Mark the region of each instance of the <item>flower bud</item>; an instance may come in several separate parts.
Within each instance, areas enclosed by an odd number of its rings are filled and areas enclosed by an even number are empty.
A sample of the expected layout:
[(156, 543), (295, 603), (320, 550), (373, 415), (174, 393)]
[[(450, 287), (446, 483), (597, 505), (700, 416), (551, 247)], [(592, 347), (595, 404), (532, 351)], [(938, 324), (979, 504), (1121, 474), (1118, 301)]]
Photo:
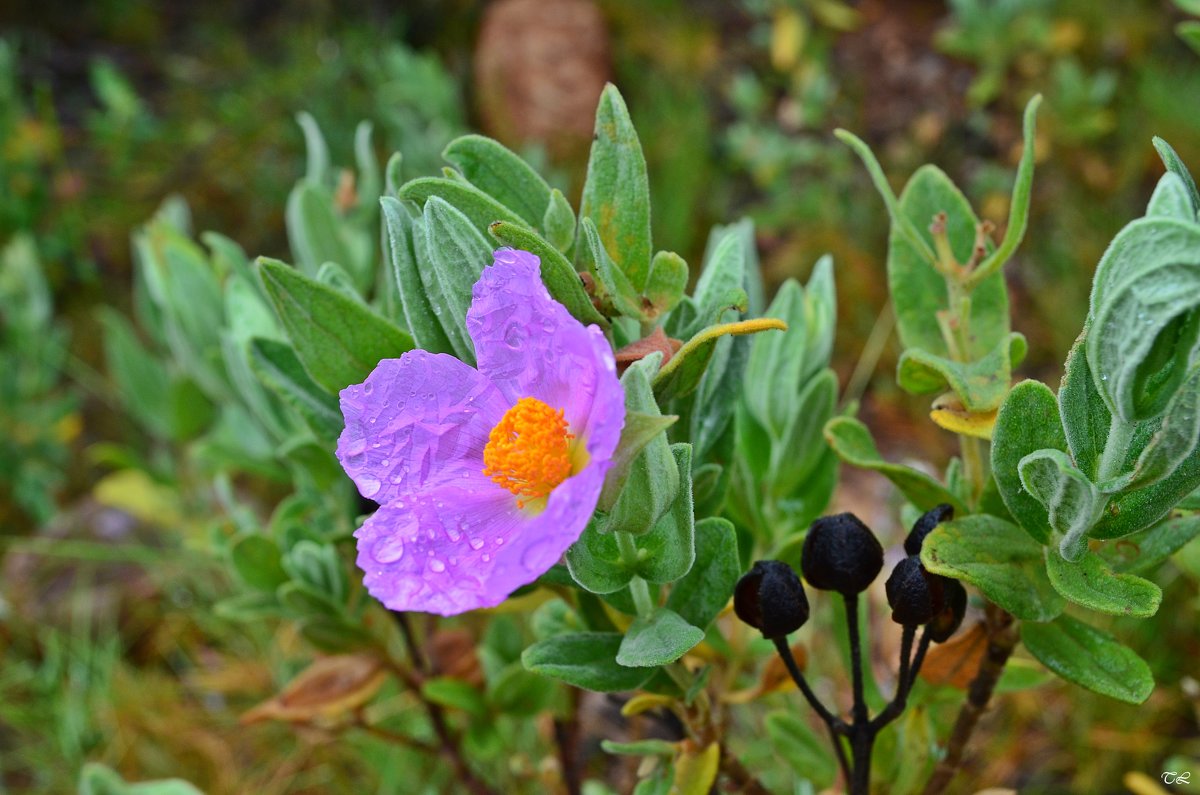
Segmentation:
[(967, 593), (961, 583), (950, 578), (942, 577), (943, 603), (941, 610), (930, 620), (927, 631), (931, 640), (937, 643), (942, 643), (949, 639), (957, 630), (963, 621), (967, 602)]
[(801, 568), (805, 578), (814, 588), (835, 591), (848, 596), (864, 591), (878, 575), (883, 566), (883, 549), (869, 528), (850, 512), (816, 519), (810, 527), (802, 548)]
[(952, 520), (954, 515), (954, 508), (948, 504), (939, 504), (922, 515), (914, 524), (904, 543), (904, 550), (907, 555), (919, 555), (925, 537), (936, 528), (939, 524)]
[(924, 568), (918, 556), (910, 555), (899, 562), (893, 570), (886, 583), (886, 591), (888, 602), (892, 609), (892, 620), (901, 625), (918, 625), (928, 623), (943, 607), (943, 588), (939, 576), (929, 574)]
[(761, 631), (765, 638), (772, 639), (785, 636), (801, 627), (809, 618), (809, 605), (801, 581), (792, 568), (785, 563), (775, 560), (760, 560), (739, 580), (734, 593), (734, 610), (738, 617), (745, 623)]

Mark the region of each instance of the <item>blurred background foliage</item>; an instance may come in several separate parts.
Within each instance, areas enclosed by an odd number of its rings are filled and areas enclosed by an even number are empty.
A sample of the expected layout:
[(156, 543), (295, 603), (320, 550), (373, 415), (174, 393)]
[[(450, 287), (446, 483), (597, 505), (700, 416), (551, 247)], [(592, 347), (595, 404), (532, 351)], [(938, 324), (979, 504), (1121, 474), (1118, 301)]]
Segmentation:
[[(884, 209), (833, 128), (853, 129), (877, 150), (895, 185), (924, 162), (938, 163), (1000, 228), (1020, 147), (1020, 110), (1033, 93), (1045, 94), (1030, 229), (1009, 273), (1016, 324), (1032, 346), (1021, 373), (1052, 383), (1085, 311), (1091, 271), (1115, 231), (1142, 210), (1161, 168), (1149, 138), (1162, 135), (1188, 163), (1200, 160), (1200, 60), (1174, 30), (1188, 16), (1169, 2), (1064, 0), (862, 0), (415, 0), (168, 3), (9, 0), (0, 25), (0, 539), (0, 792), (70, 792), (84, 761), (100, 760), (133, 777), (181, 775), (210, 792), (323, 792), (339, 781), (371, 782), (378, 791), (400, 791), (405, 755), (365, 732), (341, 738), (269, 724), (239, 730), (238, 716), (310, 656), (301, 637), (270, 626), (228, 623), (210, 606), (230, 591), (227, 576), (206, 551), (243, 498), (268, 513), (280, 496), (267, 470), (212, 488), (169, 451), (168, 440), (188, 437), (186, 415), (164, 429), (131, 420), (107, 367), (100, 330), (134, 309), (132, 234), (172, 194), (185, 198), (191, 214), (172, 219), (183, 228), (218, 230), (248, 252), (289, 259), (283, 208), (304, 163), (304, 136), (293, 118), (305, 110), (319, 123), (337, 162), (349, 161), (359, 120), (372, 122), (377, 155), (402, 151), (405, 177), (437, 171), (442, 145), (465, 130), (482, 130), (523, 153), (573, 200), (579, 196), (596, 97), (607, 79), (621, 87), (647, 151), (657, 243), (699, 263), (711, 224), (752, 217), (769, 289), (832, 252), (837, 273), (839, 334), (832, 364), (846, 385), (868, 338), (887, 332)], [(1167, 684), (1141, 709), (1045, 688), (1006, 698), (986, 726), (969, 779), (1015, 782), (1040, 792), (1061, 788), (1082, 757), (1074, 792), (1117, 792), (1124, 772), (1148, 769), (1200, 733), (1197, 623), (1200, 556), (1192, 545), (1164, 584), (1171, 611), (1121, 629)], [(888, 345), (861, 410), (888, 454), (945, 461), (954, 438), (924, 421), (925, 401), (902, 395), (890, 375), (897, 349)], [(867, 517), (882, 511), (876, 481), (852, 476), (838, 498)], [(509, 761), (515, 774), (537, 780), (539, 760), (519, 753)], [(165, 401), (195, 406), (183, 383)], [(498, 753), (494, 738), (480, 736), (471, 751)], [(391, 694), (383, 709), (403, 709), (403, 695)]]

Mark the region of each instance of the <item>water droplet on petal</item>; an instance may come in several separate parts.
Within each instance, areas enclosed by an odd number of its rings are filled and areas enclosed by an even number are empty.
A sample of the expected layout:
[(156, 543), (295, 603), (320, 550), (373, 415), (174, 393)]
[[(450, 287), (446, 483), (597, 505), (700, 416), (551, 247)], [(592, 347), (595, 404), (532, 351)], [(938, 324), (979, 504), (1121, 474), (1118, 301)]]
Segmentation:
[(398, 536), (392, 535), (381, 538), (375, 545), (372, 550), (372, 557), (381, 564), (389, 564), (398, 560), (403, 556), (404, 548), (401, 540)]
[(437, 573), (441, 573), (445, 571), (445, 564), (438, 559), (435, 558), (430, 560), (429, 567), (433, 572)]
[(378, 479), (368, 476), (364, 476), (359, 480), (358, 484), (361, 492), (364, 497), (369, 498), (378, 493), (382, 485)]
[(372, 382), (369, 380), (362, 385), (362, 392), (364, 395), (368, 395), (372, 393), (374, 387)]
[(473, 537), (469, 539), (469, 544), (472, 549), (477, 550), (481, 549), (484, 545), (484, 541), (479, 538)]
[(492, 556), (488, 555), (490, 554), (484, 553), (481, 557), (482, 562), (486, 563), (490, 561)]
[(457, 543), (461, 540), (462, 536), (461, 532), (456, 528), (452, 526), (447, 526), (446, 531), (447, 535), (451, 542)]
[(379, 463), (383, 467), (388, 467), (390, 464), (390, 459), (385, 458)]

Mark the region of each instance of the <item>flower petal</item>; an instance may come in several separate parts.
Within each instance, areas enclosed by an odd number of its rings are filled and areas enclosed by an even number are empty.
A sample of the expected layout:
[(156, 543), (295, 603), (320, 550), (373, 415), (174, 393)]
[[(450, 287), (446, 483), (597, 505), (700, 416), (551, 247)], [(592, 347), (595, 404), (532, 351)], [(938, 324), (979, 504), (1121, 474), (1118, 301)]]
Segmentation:
[(604, 479), (603, 467), (590, 467), (562, 483), (550, 496), (544, 510), (535, 516), (517, 509), (511, 496), (500, 490), (447, 485), (423, 491), (379, 508), (356, 532), (359, 566), (364, 572), (364, 583), (369, 593), (391, 610), (434, 612), (445, 616), (497, 605), (518, 588), (535, 580), (555, 563), (578, 538), (591, 517)]
[(446, 485), (421, 492), (381, 507), (354, 533), (358, 541), (358, 565), (364, 572), (364, 583), (369, 593), (391, 610), (411, 610), (450, 615), (501, 603), (513, 589), (535, 578), (541, 571), (526, 575), (517, 582), (507, 573), (508, 563), (498, 571), (500, 553), (525, 531), (528, 521), (515, 506), (515, 500), (500, 488), (478, 489)]
[[(503, 248), (495, 252), (495, 264), (485, 269), (474, 288), (472, 305), (467, 315), (467, 329), (474, 343), (479, 369), (513, 403), (525, 396), (533, 396), (555, 408), (561, 408), (575, 435), (587, 439), (590, 455), (608, 460), (615, 446), (623, 420), (623, 394), (615, 373), (615, 364), (610, 346), (598, 326), (585, 327), (560, 304), (552, 299), (541, 280), (539, 258), (527, 252)], [(615, 436), (611, 427), (597, 428), (598, 423), (613, 424), (615, 414)], [(597, 404), (606, 408), (603, 412), (593, 411)]]
[(483, 476), (483, 451), (490, 432), (509, 406), (500, 391), (476, 370), (449, 355), (416, 350), (395, 359), (382, 360), (364, 383), (347, 387), (339, 394), (346, 425), (338, 440), (337, 457), (363, 496), (383, 504), (412, 493), (450, 482), (466, 487), (487, 488), (510, 497)]

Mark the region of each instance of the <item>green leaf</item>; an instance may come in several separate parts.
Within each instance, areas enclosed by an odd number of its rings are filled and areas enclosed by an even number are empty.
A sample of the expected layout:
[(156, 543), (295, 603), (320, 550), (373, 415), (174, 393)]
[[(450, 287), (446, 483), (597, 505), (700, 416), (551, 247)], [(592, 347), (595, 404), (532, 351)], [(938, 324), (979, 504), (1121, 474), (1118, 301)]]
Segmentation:
[(1063, 556), (1073, 560), (1077, 559), (1086, 548), (1085, 536), (1096, 520), (1106, 501), (1088, 478), (1076, 468), (1066, 453), (1056, 449), (1045, 449), (1032, 452), (1021, 459), (1018, 465), (1020, 480), (1026, 491), (1038, 499), (1047, 510), (1049, 524), (1057, 534), (1062, 536), (1059, 547)]
[(453, 348), (432, 305), (422, 277), (422, 269), (432, 265), (419, 262), (416, 256), (416, 236), (424, 240), (425, 228), (422, 219), (414, 219), (405, 206), (398, 200), (386, 196), (380, 199), (385, 240), (384, 251), (386, 260), (390, 263), (406, 326), (419, 348), (436, 353), (450, 352)]
[(616, 692), (636, 689), (655, 673), (653, 669), (619, 666), (615, 659), (624, 637), (616, 632), (583, 632), (557, 636), (533, 644), (522, 653), (521, 660), (527, 669), (539, 674), (560, 680), (577, 687), (600, 692)]
[(736, 307), (745, 310), (748, 300), (744, 290), (745, 272), (745, 246), (738, 228), (731, 228), (704, 262), (698, 282), (691, 297), (696, 306), (697, 320), (688, 328), (678, 330), (681, 336), (690, 336), (704, 326), (721, 322), (729, 309)]
[(413, 347), (412, 338), (365, 307), (329, 288), (316, 282), (281, 262), (260, 258), (257, 262), (260, 276), (277, 313), (295, 348), (296, 355), (315, 382), (329, 392), (337, 392), (348, 385), (363, 381), (381, 359), (396, 357)]
[(986, 515), (973, 515), (941, 525), (926, 538), (921, 553), (922, 562), (928, 571), (964, 581), (976, 586), (986, 597), (1022, 620), (1031, 621), (1048, 621), (1059, 615), (1065, 606), (1065, 600), (1055, 591), (1046, 574), (1042, 547), (1014, 524)]
[(1111, 417), (1106, 404), (1095, 386), (1085, 353), (1085, 340), (1089, 329), (1086, 325), (1074, 343), (1067, 357), (1057, 399), (1067, 442), (1075, 465), (1090, 479), (1094, 480), (1098, 473), (1098, 464), (1101, 457), (1110, 431)]
[(105, 362), (116, 387), (116, 392), (128, 412), (151, 433), (162, 438), (168, 438), (171, 432), (169, 407), (170, 379), (160, 360), (142, 346), (132, 326), (124, 316), (114, 310), (102, 308), (99, 315), (104, 333)]
[(1093, 527), (1089, 535), (1094, 538), (1118, 538), (1152, 526), (1165, 516), (1200, 485), (1200, 449), (1197, 449), (1169, 476), (1147, 487), (1113, 495), (1102, 517)]
[[(605, 530), (616, 530), (637, 535), (649, 531), (671, 505), (679, 489), (678, 468), (672, 455), (665, 431), (655, 436), (633, 457), (623, 482), (612, 485), (620, 488), (609, 510)], [(625, 395), (626, 411), (652, 415), (658, 412), (658, 406), (650, 388), (650, 375), (658, 367), (659, 355), (651, 355), (631, 364), (620, 379)], [(605, 509), (611, 489), (602, 494), (601, 508)]]
[(692, 482), (692, 445), (681, 443), (670, 446), (679, 474), (679, 486), (674, 500), (668, 511), (660, 517), (650, 532), (634, 540), (638, 547), (640, 560), (636, 570), (637, 574), (651, 583), (665, 584), (678, 580), (687, 574), (696, 559)]
[(541, 278), (553, 298), (565, 306), (572, 315), (582, 323), (587, 324), (594, 323), (607, 328), (608, 322), (593, 305), (572, 265), (561, 252), (530, 229), (501, 222), (492, 225), (489, 229), (490, 234), (502, 243), (537, 255), (541, 262)]
[(506, 715), (531, 717), (548, 709), (557, 694), (557, 688), (548, 686), (542, 677), (525, 669), (521, 662), (514, 661), (489, 680), (487, 691), (488, 698), (493, 708)]
[(1161, 177), (1148, 203), (1145, 216), (1161, 216), (1190, 222), (1195, 221), (1197, 210), (1193, 207), (1191, 197), (1184, 182), (1178, 175), (1168, 172)]
[(1102, 552), (1115, 571), (1132, 574), (1140, 574), (1150, 571), (1165, 561), (1200, 534), (1200, 514), (1193, 514), (1172, 519), (1140, 532), (1126, 537), (1114, 545), (1106, 545)]
[(1198, 54), (1200, 54), (1200, 21), (1194, 20), (1185, 20), (1176, 24), (1175, 29), (1176, 34)]
[(351, 653), (375, 646), (379, 643), (363, 628), (349, 624), (339, 619), (326, 616), (313, 616), (300, 622), (300, 631), (303, 637), (314, 646), (322, 651), (330, 653)]
[(164, 336), (176, 361), (210, 398), (217, 400), (228, 397), (231, 391), (221, 358), (220, 334), (224, 324), (224, 301), (214, 272), (203, 250), (165, 221), (155, 221), (134, 237), (137, 260), (149, 294), (162, 315)]
[[(951, 359), (937, 319), (937, 313), (948, 308), (949, 302), (945, 280), (922, 251), (915, 248), (894, 222), (889, 237), (888, 282), (896, 313), (898, 333), (905, 349), (919, 349), (942, 359)], [(900, 196), (898, 210), (919, 233), (926, 246), (932, 249), (933, 238), (928, 229), (935, 215), (943, 211), (947, 214), (947, 232), (951, 249), (959, 264), (969, 259), (975, 245), (977, 218), (966, 199), (949, 178), (938, 168), (927, 164), (913, 174)], [(970, 343), (964, 354), (968, 360), (974, 361), (998, 350), (1009, 339), (1009, 314), (1007, 293), (1002, 273), (996, 271), (979, 282), (972, 291), (969, 321)], [(1007, 382), (1008, 372), (998, 375)]]
[(1154, 484), (1174, 473), (1184, 461), (1195, 453), (1200, 442), (1200, 364), (1192, 368), (1188, 378), (1167, 406), (1160, 426), (1143, 449), (1136, 462), (1130, 487), (1139, 487)]
[(670, 251), (658, 251), (651, 261), (649, 273), (643, 294), (649, 305), (646, 312), (650, 319), (655, 319), (666, 315), (679, 303), (683, 296), (690, 275), (688, 265), (680, 255)]
[[(1200, 192), (1191, 174), (1174, 149), (1162, 138), (1154, 137), (1152, 142), (1168, 171), (1181, 179), (1188, 191), (1191, 201), (1194, 213), (1200, 213)], [(1181, 26), (1187, 25), (1186, 32), (1179, 32), (1195, 48), (1200, 42), (1196, 33), (1198, 29), (1195, 22), (1181, 23)]]
[(1142, 704), (1153, 690), (1154, 682), (1150, 669), (1138, 655), (1106, 633), (1064, 614), (1051, 623), (1027, 623), (1022, 625), (1022, 640), (1030, 653), (1049, 669), (1061, 677), (1092, 691), (1132, 704)]
[[(376, 201), (380, 198), (382, 180), (379, 165), (372, 142), (373, 124), (363, 119), (356, 127), (354, 141), (355, 162), (357, 170), (356, 203), (355, 212), (369, 213), (372, 220)], [(363, 275), (369, 278), (370, 274), (369, 270)], [(367, 266), (374, 264), (368, 261)]]
[(784, 711), (775, 711), (768, 714), (764, 722), (772, 746), (778, 755), (789, 764), (795, 775), (810, 780), (816, 789), (823, 790), (833, 785), (837, 773), (836, 761), (827, 747), (827, 740), (817, 736), (804, 720), (792, 713)]
[(677, 613), (691, 625), (705, 629), (727, 604), (742, 570), (736, 536), (732, 523), (725, 519), (712, 517), (695, 522), (695, 560), (687, 575), (672, 587), (666, 606)]
[(436, 195), (427, 201), (424, 208), (425, 245), (417, 249), (422, 255), (421, 276), (436, 316), (440, 312), (441, 323), (457, 358), (471, 365), (475, 363), (474, 346), (466, 330), (466, 316), (472, 300), (472, 291), (483, 270), (493, 259), (493, 249), (485, 237), (474, 228), (467, 216)]
[(574, 243), (576, 232), (576, 219), (573, 209), (561, 191), (556, 188), (551, 191), (549, 203), (546, 208), (541, 224), (545, 239), (561, 252), (567, 253)]
[(605, 481), (605, 488), (600, 499), (600, 506), (612, 505), (629, 475), (630, 469), (639, 454), (669, 428), (678, 418), (673, 415), (662, 415), (658, 413), (648, 413), (627, 409), (625, 423)]
[(1027, 225), (1035, 158), (1035, 140), (1036, 114), (1042, 100), (1041, 94), (1036, 94), (1028, 103), (1024, 111), (1023, 128), (1024, 148), (1014, 183), (1008, 216), (1008, 223), (1005, 235), (999, 247), (982, 261), (968, 279), (968, 285), (972, 286), (1000, 271), (1022, 241)]
[(590, 522), (576, 543), (569, 548), (565, 556), (572, 578), (581, 586), (592, 593), (609, 594), (625, 588), (634, 576), (640, 576), (652, 583), (665, 583), (675, 581), (686, 574), (695, 560), (695, 551), (690, 471), (691, 452), (690, 445), (679, 444), (670, 446), (678, 468), (680, 486), (669, 510), (656, 522), (651, 530), (633, 538), (637, 551), (637, 561), (632, 564), (624, 560), (613, 532), (601, 531), (596, 521)]
[(617, 664), (632, 667), (654, 667), (668, 664), (680, 658), (704, 638), (704, 631), (690, 624), (678, 614), (667, 608), (657, 608), (648, 616), (638, 617), (628, 629), (616, 655)]
[(601, 740), (601, 747), (607, 753), (616, 755), (659, 756), (674, 757), (678, 751), (677, 744), (664, 740), (652, 739), (629, 742), (616, 742), (608, 740)]
[(1008, 391), (1012, 364), (1023, 356), (1027, 346), (1023, 335), (1014, 332), (981, 357), (964, 363), (917, 348), (906, 349), (898, 362), (897, 381), (904, 390), (913, 394), (928, 394), (952, 389), (959, 397), (967, 410), (973, 412), (986, 412), (996, 409), (1003, 401)]
[(323, 263), (331, 261), (351, 269), (355, 264), (348, 243), (342, 234), (340, 221), (336, 215), (329, 192), (315, 183), (305, 180), (296, 184), (288, 198), (285, 219), (291, 251), (301, 271), (307, 276), (315, 276), (318, 269)]
[(460, 710), (476, 718), (484, 718), (487, 714), (487, 704), (479, 690), (467, 682), (447, 676), (441, 676), (429, 679), (422, 683), (421, 692), (426, 700), (444, 707)]
[(205, 795), (202, 791), (183, 779), (174, 778), (134, 783), (125, 782), (119, 774), (101, 763), (89, 762), (83, 766), (79, 779), (78, 795)]
[(1058, 406), (1054, 395), (1049, 388), (1037, 381), (1025, 380), (1013, 387), (999, 411), (993, 430), (991, 457), (992, 470), (1003, 501), (1014, 518), (1038, 543), (1049, 543), (1051, 532), (1049, 515), (1044, 505), (1024, 489), (1019, 471), (1019, 463), (1026, 455), (1042, 449), (1066, 450), (1066, 438), (1058, 417)]
[(752, 416), (777, 439), (781, 439), (795, 416), (801, 386), (801, 373), (806, 369), (803, 353), (807, 347), (808, 325), (806, 317), (807, 307), (803, 288), (796, 280), (789, 279), (780, 287), (764, 316), (780, 319), (787, 324), (787, 330), (780, 334), (761, 335), (753, 339), (745, 377), (746, 383), (755, 386), (744, 390), (743, 399)]
[(247, 535), (238, 540), (231, 548), (230, 555), (234, 570), (250, 586), (260, 590), (272, 592), (289, 579), (281, 564), (281, 553), (276, 543), (267, 537), (260, 535)]
[(866, 425), (854, 418), (841, 416), (832, 419), (824, 426), (824, 435), (831, 448), (844, 461), (858, 467), (873, 470), (885, 476), (921, 511), (927, 511), (939, 504), (948, 503), (961, 515), (969, 512), (959, 499), (945, 487), (929, 475), (904, 465), (888, 463), (881, 457)]
[(593, 221), (589, 218), (583, 218), (580, 224), (582, 235), (582, 242), (579, 251), (582, 266), (596, 278), (599, 297), (602, 302), (626, 317), (642, 319), (642, 304), (638, 292), (621, 269), (616, 265), (604, 245)]
[(684, 344), (658, 373), (653, 382), (654, 395), (661, 404), (688, 396), (698, 387), (713, 357), (717, 341), (724, 335), (742, 335), (774, 330), (783, 330), (787, 327), (780, 321), (769, 318), (761, 318), (711, 326), (699, 332)]
[(306, 168), (305, 179), (314, 184), (322, 184), (330, 170), (330, 160), (327, 143), (315, 119), (308, 112), (302, 111), (296, 115), (296, 120), (301, 128), (305, 140), (306, 156)]
[(782, 498), (790, 495), (804, 484), (828, 451), (822, 432), (835, 411), (837, 399), (837, 377), (831, 369), (825, 369), (811, 379), (800, 394), (797, 405), (790, 422), (778, 443), (771, 446), (770, 484), (773, 492)]
[(279, 397), (299, 414), (317, 437), (324, 440), (336, 439), (344, 425), (337, 400), (312, 379), (291, 347), (287, 344), (267, 339), (256, 338), (249, 341), (250, 365), (261, 381), (268, 385)]
[(592, 219), (606, 248), (635, 289), (640, 292), (646, 287), (650, 269), (651, 247), (649, 187), (644, 155), (624, 101), (616, 87), (609, 83), (602, 93), (596, 113), (594, 135), (581, 202), (580, 217)]
[(445, 178), (426, 177), (412, 180), (401, 186), (398, 198), (414, 201), (423, 207), (432, 196), (441, 199), (467, 217), (476, 231), (483, 235), (492, 224), (498, 221), (524, 225), (524, 220), (517, 214), (469, 183)]
[(1046, 568), (1051, 583), (1059, 593), (1072, 602), (1102, 613), (1140, 617), (1148, 617), (1156, 614), (1162, 598), (1162, 590), (1153, 583), (1131, 574), (1119, 574), (1108, 568), (1100, 557), (1088, 551), (1076, 562), (1067, 561), (1052, 549), (1046, 548)]
[(520, 157), (495, 140), (479, 135), (467, 135), (455, 139), (446, 146), (442, 154), (445, 160), (456, 166), (472, 184), (518, 214), (532, 227), (540, 225), (551, 203), (551, 188), (540, 175)]
[(1155, 216), (1131, 222), (1115, 237), (1097, 267), (1092, 290), (1090, 326), (1103, 332), (1087, 335), (1086, 354), (1098, 388), (1110, 410), (1128, 424), (1160, 415), (1188, 375), (1191, 353), (1200, 335), (1200, 224)]

